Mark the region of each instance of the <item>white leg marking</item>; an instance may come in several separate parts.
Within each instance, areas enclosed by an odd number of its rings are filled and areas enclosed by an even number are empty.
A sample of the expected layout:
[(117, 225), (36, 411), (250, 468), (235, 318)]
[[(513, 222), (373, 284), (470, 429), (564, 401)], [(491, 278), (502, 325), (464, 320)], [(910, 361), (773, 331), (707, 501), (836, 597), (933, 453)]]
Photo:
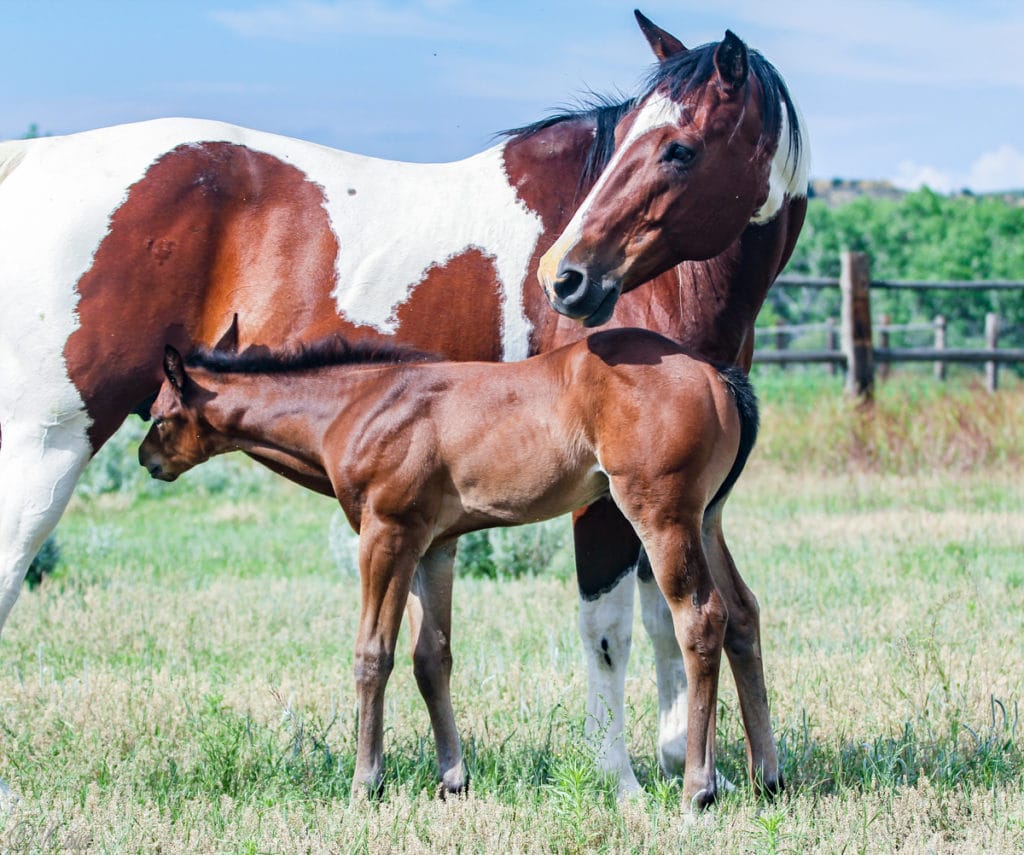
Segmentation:
[(631, 570), (620, 579), (612, 590), (592, 600), (580, 599), (579, 627), (588, 667), (588, 690), (585, 732), (594, 742), (597, 764), (600, 770), (616, 777), (619, 796), (625, 796), (638, 792), (640, 787), (630, 764), (624, 737), (624, 711), (625, 677), (632, 639), (632, 631), (635, 570)]
[(681, 652), (676, 636), (670, 610), (654, 578), (638, 581), (643, 624), (651, 640), (654, 655), (659, 705), (658, 759), (666, 776), (683, 776), (686, 753), (688, 686)]

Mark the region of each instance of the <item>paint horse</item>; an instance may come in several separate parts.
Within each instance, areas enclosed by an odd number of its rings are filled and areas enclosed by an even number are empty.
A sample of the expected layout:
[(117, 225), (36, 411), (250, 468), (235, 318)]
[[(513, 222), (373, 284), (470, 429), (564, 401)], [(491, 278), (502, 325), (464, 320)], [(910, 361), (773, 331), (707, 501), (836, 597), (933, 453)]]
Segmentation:
[[(0, 143), (0, 628), (7, 619), (32, 556), (57, 522), (86, 463), (132, 411), (145, 416), (162, 381), (163, 343), (214, 345), (236, 315), (239, 347), (308, 342), (329, 334), (405, 344), (461, 360), (516, 360), (583, 337), (579, 322), (648, 327), (675, 338), (696, 355), (749, 367), (755, 315), (794, 244), (804, 217), (807, 159), (801, 124), (784, 82), (772, 65), (730, 33), (720, 42), (687, 50), (677, 38), (637, 15), (658, 62), (636, 97), (573, 110), (516, 130), (486, 152), (449, 165), (386, 162), (216, 122), (173, 119), (102, 129), (66, 137)], [(575, 520), (581, 627), (588, 666), (591, 729), (602, 735), (600, 762), (626, 792), (638, 788), (622, 738), (625, 668), (629, 652), (639, 539), (613, 502), (599, 500)], [(757, 731), (750, 771), (768, 782), (778, 774), (761, 672), (756, 602), (732, 566), (718, 522), (711, 523), (709, 556), (731, 615), (726, 641), (748, 733)], [(639, 574), (644, 624), (653, 638), (659, 687), (659, 757), (668, 774), (682, 771), (686, 721), (685, 673), (667, 608), (649, 574)]]
[(757, 432), (756, 401), (740, 369), (719, 369), (690, 357), (675, 343), (650, 331), (615, 329), (516, 364), (410, 362), (408, 353), (352, 348), (344, 339), (332, 338), (292, 353), (258, 352), (253, 356), (199, 350), (185, 364), (173, 347), (165, 353), (166, 379), (152, 408), (153, 422), (138, 454), (151, 476), (168, 481), (217, 454), (239, 450), (325, 494), (335, 495), (359, 537), (361, 608), (354, 657), (359, 716), (354, 796), (381, 787), (384, 691), (392, 669), (402, 612), (409, 605), (415, 677), (431, 716), (443, 791), (462, 792), (468, 782), (450, 697), (452, 570), (458, 536), (469, 531), (549, 519), (609, 496), (638, 533), (669, 609), (690, 684), (684, 797), (699, 808), (713, 803), (717, 790), (714, 741), (719, 667), (728, 614), (704, 554), (705, 520), (721, 507), (746, 461)]

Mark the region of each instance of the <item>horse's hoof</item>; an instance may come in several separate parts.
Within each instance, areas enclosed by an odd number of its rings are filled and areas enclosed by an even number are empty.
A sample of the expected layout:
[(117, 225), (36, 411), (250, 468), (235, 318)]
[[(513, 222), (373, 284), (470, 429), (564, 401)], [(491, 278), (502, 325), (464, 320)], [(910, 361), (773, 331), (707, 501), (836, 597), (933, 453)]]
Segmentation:
[(717, 788), (714, 786), (710, 786), (696, 792), (690, 800), (691, 813), (696, 814), (706, 810), (712, 806), (717, 799)]
[(781, 772), (772, 777), (758, 782), (757, 791), (760, 796), (768, 800), (772, 800), (783, 792), (786, 787)]
[(438, 785), (437, 792), (437, 797), (441, 800), (445, 800), (451, 796), (457, 797), (468, 796), (470, 788), (470, 780), (468, 774), (462, 769), (451, 770), (443, 776)]
[(19, 801), (18, 796), (11, 791), (9, 787), (4, 781), (0, 780), (0, 818), (7, 817), (13, 813)]

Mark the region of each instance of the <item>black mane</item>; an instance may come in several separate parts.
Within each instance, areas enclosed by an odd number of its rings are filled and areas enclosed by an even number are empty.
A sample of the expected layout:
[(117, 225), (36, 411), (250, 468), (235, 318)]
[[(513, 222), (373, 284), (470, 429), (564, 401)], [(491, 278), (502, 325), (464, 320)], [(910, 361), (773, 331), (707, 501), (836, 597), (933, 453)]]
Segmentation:
[(350, 342), (341, 335), (332, 335), (311, 343), (277, 351), (261, 346), (251, 346), (241, 353), (198, 348), (191, 352), (186, 360), (187, 367), (198, 368), (215, 373), (268, 374), (296, 373), (334, 366), (381, 365), (438, 361), (438, 355), (376, 341)]
[[(709, 83), (715, 71), (714, 55), (719, 43), (713, 42), (690, 49), (654, 66), (639, 95), (633, 98), (617, 101), (606, 96), (592, 95), (577, 108), (559, 111), (531, 124), (501, 132), (499, 136), (523, 139), (561, 123), (580, 121), (596, 124), (596, 130), (579, 183), (581, 190), (589, 188), (610, 161), (614, 148), (614, 131), (621, 118), (660, 86), (665, 85), (671, 98), (676, 101)], [(782, 108), (786, 110), (792, 156), (798, 159), (801, 155), (801, 130), (797, 111), (783, 79), (775, 67), (756, 50), (748, 49), (750, 75), (759, 82), (762, 93), (764, 121), (759, 144), (763, 149), (777, 140), (782, 120)]]

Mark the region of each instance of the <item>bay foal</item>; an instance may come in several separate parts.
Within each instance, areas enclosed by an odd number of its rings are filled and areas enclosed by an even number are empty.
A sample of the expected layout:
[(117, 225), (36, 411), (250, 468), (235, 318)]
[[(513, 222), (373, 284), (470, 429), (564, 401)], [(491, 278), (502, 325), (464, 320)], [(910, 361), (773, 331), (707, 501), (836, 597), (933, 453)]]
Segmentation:
[(360, 714), (353, 794), (376, 790), (381, 785), (384, 689), (392, 668), (402, 610), (409, 606), (415, 675), (432, 721), (443, 789), (455, 793), (467, 783), (449, 692), (452, 570), (457, 538), (468, 531), (551, 519), (609, 496), (634, 527), (647, 552), (655, 579), (668, 603), (690, 686), (684, 796), (700, 807), (712, 803), (716, 794), (714, 733), (718, 675), (728, 611), (711, 578), (702, 540), (705, 522), (717, 516), (753, 445), (757, 428), (756, 401), (739, 369), (721, 369), (690, 357), (667, 338), (642, 330), (613, 330), (516, 364), (434, 362), (419, 353), (354, 346), (336, 337), (290, 353), (231, 354), (199, 350), (185, 362), (172, 347), (165, 350), (165, 379), (152, 410), (154, 424), (140, 447), (140, 461), (155, 478), (170, 480), (216, 454), (239, 449), (310, 488), (336, 497), (359, 536), (361, 611), (355, 651), (355, 673)]

